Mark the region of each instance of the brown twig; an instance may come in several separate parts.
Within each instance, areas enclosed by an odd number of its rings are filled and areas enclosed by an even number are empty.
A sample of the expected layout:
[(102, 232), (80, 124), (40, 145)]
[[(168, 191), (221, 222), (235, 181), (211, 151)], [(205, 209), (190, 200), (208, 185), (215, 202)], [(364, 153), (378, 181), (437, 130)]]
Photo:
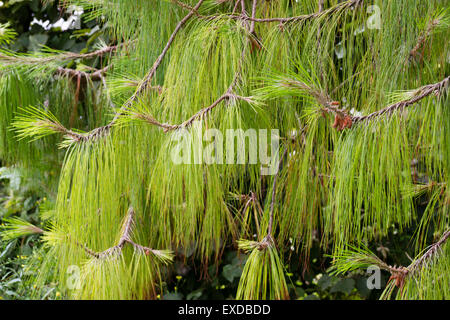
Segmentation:
[(110, 53), (117, 50), (121, 45), (120, 46), (116, 45), (112, 46), (110, 46), (94, 51), (89, 53), (81, 54), (70, 53), (70, 56), (74, 59), (80, 59), (78, 58), (85, 59), (90, 58), (98, 56), (102, 56), (108, 53)]
[(241, 0), (241, 11), (243, 16), (248, 16), (246, 12), (245, 0)]
[[(254, 19), (255, 19), (256, 15), (257, 0), (253, 0), (252, 5), (252, 9), (251, 18)], [(250, 34), (254, 34), (255, 30), (255, 22), (256, 21), (252, 20), (250, 26)]]
[(239, 6), (240, 2), (240, 0), (235, 0), (235, 4), (233, 8), (232, 14), (235, 14), (236, 11), (238, 6)]
[(89, 80), (94, 81), (98, 81), (102, 80), (102, 76), (104, 76), (106, 72), (110, 69), (110, 65), (107, 66), (101, 69), (97, 69), (93, 72), (90, 73), (73, 69), (68, 68), (58, 67), (55, 73), (56, 75), (60, 76), (79, 77), (83, 80), (85, 81), (89, 79)]
[(183, 8), (184, 9), (191, 11), (193, 11), (195, 15), (199, 17), (203, 17), (204, 16), (200, 15), (196, 9), (190, 5), (185, 3), (178, 0), (170, 0), (173, 2), (177, 5)]

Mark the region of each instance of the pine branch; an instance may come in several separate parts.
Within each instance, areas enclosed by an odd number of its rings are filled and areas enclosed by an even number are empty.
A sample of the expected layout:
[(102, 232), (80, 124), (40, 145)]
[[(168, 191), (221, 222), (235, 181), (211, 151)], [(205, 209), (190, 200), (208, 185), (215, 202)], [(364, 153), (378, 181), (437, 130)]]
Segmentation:
[(201, 119), (221, 103), (221, 102), (229, 100), (240, 100), (244, 101), (248, 103), (257, 103), (250, 97), (245, 97), (237, 95), (232, 92), (232, 87), (230, 86), (228, 90), (222, 95), (218, 98), (209, 106), (203, 108), (186, 120), (179, 124), (172, 124), (164, 123), (160, 122), (150, 115), (132, 111), (134, 110), (126, 111), (124, 113), (125, 118), (136, 119), (141, 120), (149, 124), (154, 125), (163, 129), (165, 133), (171, 131), (176, 130), (182, 128), (187, 128), (191, 126), (194, 121)]
[(441, 237), (439, 241), (438, 241), (432, 245), (430, 247), (420, 258), (415, 260), (411, 265), (407, 267), (409, 273), (412, 274), (416, 273), (428, 262), (437, 256), (438, 256), (441, 250), (444, 245), (450, 238), (450, 230), (447, 230)]
[[(411, 98), (396, 103), (374, 112), (368, 115), (362, 116), (352, 116), (347, 110), (339, 108), (339, 102), (332, 101), (326, 94), (320, 94), (313, 90), (309, 90), (309, 93), (314, 96), (319, 103), (324, 106), (320, 109), (327, 113), (335, 114), (335, 121), (332, 127), (338, 130), (342, 130), (346, 128), (350, 128), (355, 124), (376, 119), (381, 116), (389, 116), (395, 112), (401, 112), (406, 108), (416, 103), (432, 94), (439, 96), (448, 89), (448, 85), (450, 81), (450, 76), (437, 83), (426, 85), (410, 92)], [(305, 88), (302, 88), (303, 90), (310, 89), (309, 87)]]
[(242, 16), (247, 16), (248, 18), (248, 15), (246, 11), (245, 0), (241, 0), (241, 10)]
[[(162, 52), (156, 60), (150, 70), (144, 78), (139, 84), (135, 92), (125, 103), (116, 114), (110, 123), (104, 126), (96, 128), (87, 133), (76, 133), (66, 128), (54, 118), (52, 122), (44, 122), (34, 123), (40, 125), (37, 127), (50, 129), (53, 132), (57, 132), (62, 133), (68, 137), (63, 146), (68, 146), (73, 142), (86, 142), (95, 140), (103, 136), (108, 134), (111, 128), (116, 122), (120, 115), (124, 113), (150, 85), (151, 80), (166, 54), (178, 33), (185, 23), (193, 16), (195, 11), (200, 7), (204, 0), (200, 0), (197, 4), (177, 25), (165, 46)], [(87, 54), (79, 55), (71, 53), (67, 53), (67, 56), (74, 57), (82, 57), (86, 58), (105, 53), (116, 49), (117, 45), (113, 47), (110, 47)], [(31, 136), (32, 130), (21, 125), (28, 119), (21, 119), (17, 124), (22, 131), (21, 134), (25, 136)], [(78, 77), (82, 75), (80, 72), (67, 69), (59, 69), (59, 72), (71, 74)], [(48, 59), (65, 59), (66, 56), (61, 57), (53, 56)], [(154, 124), (164, 127), (164, 125), (154, 121)], [(222, 96), (216, 104), (217, 104), (225, 98)], [(41, 59), (36, 61), (40, 63), (44, 63)], [(43, 136), (42, 134), (37, 136), (37, 139)], [(49, 134), (48, 129), (45, 135)], [(0, 54), (0, 62), (2, 57)]]
[(243, 227), (247, 227), (247, 222), (245, 218), (247, 210), (248, 210), (253, 207), (256, 230), (256, 234), (260, 234), (260, 225), (259, 218), (263, 216), (264, 213), (262, 208), (259, 202), (256, 194), (252, 190), (247, 196), (247, 194), (241, 195), (234, 195), (234, 198), (245, 202), (243, 206), (239, 211), (240, 214), (244, 216), (243, 223), (242, 222)]
[(113, 46), (108, 46), (104, 48), (88, 53), (80, 54), (81, 53), (53, 51), (50, 49), (50, 53), (35, 55), (30, 54), (28, 55), (20, 54), (20, 55), (4, 50), (0, 50), (0, 64), (7, 65), (44, 65), (53, 62), (64, 62), (79, 59), (87, 59), (95, 57), (100, 56), (116, 51), (119, 46), (115, 45)]
[(118, 119), (139, 97), (150, 85), (153, 77), (156, 71), (162, 62), (174, 40), (178, 33), (185, 24), (197, 11), (204, 1), (205, 0), (200, 0), (182, 20), (178, 23), (165, 46), (163, 50), (154, 63), (152, 67), (143, 80), (139, 83), (138, 87), (132, 96), (129, 98), (115, 115), (111, 122), (104, 126), (94, 129), (86, 135), (79, 137), (79, 141), (83, 141), (85, 142), (95, 140), (107, 134)]
[[(201, 109), (189, 118), (180, 124), (172, 124), (162, 123), (156, 120), (153, 116), (147, 114), (137, 113), (132, 111), (125, 111), (124, 113), (129, 115), (131, 119), (132, 118), (142, 120), (150, 124), (163, 128), (165, 132), (190, 127), (194, 121), (202, 118), (222, 102), (226, 100), (240, 100), (245, 101), (250, 104), (254, 104), (258, 102), (252, 100), (252, 97), (244, 97), (233, 93), (233, 90), (238, 83), (241, 77), (242, 67), (243, 61), (245, 57), (246, 46), (242, 51), (237, 70), (235, 74), (232, 82), (224, 94), (223, 94), (218, 98), (210, 105)], [(248, 40), (247, 44), (251, 42)]]
[[(85, 142), (95, 140), (103, 136), (108, 134), (110, 130), (115, 123), (149, 86), (154, 75), (168, 51), (176, 36), (179, 31), (183, 26), (197, 11), (202, 4), (204, 0), (200, 0), (178, 24), (173, 32), (160, 55), (156, 60), (150, 70), (138, 86), (135, 92), (124, 104), (115, 115), (111, 122), (104, 126), (92, 130), (86, 134), (74, 134), (72, 131), (70, 137), (73, 141), (80, 142)], [(247, 97), (242, 97), (231, 93), (230, 89), (205, 109), (204, 108), (195, 114), (190, 118), (181, 124), (173, 125), (162, 123), (150, 116), (146, 115), (136, 115), (136, 118), (147, 121), (149, 123), (163, 128), (166, 132), (191, 125), (193, 121), (203, 116), (223, 101), (231, 98), (244, 100), (250, 103), (251, 99)], [(322, 12), (304, 16), (285, 18), (257, 19), (248, 17), (245, 11), (245, 5), (241, 1), (242, 12), (241, 16), (244, 21), (248, 20), (252, 22), (267, 22), (276, 21), (285, 23), (309, 19), (319, 17), (325, 14), (330, 14), (342, 9), (349, 8), (354, 5), (358, 5), (364, 0), (352, 0), (338, 5)], [(254, 4), (255, 9), (256, 11), (256, 4)], [(66, 129), (69, 133), (71, 131)]]
[(0, 226), (3, 229), (1, 233), (1, 237), (4, 241), (8, 241), (17, 238), (34, 234), (42, 234), (44, 231), (40, 228), (22, 219), (18, 218), (3, 218), (3, 222), (7, 223)]
[(131, 235), (135, 225), (135, 213), (134, 208), (130, 207), (127, 214), (126, 218), (122, 226), (121, 236), (119, 240), (118, 244), (105, 250), (101, 252), (97, 252), (83, 245), (80, 245), (77, 241), (77, 245), (82, 247), (87, 254), (97, 259), (103, 259), (108, 258), (117, 254), (121, 254), (122, 250), (126, 244), (130, 244), (134, 249), (143, 254), (148, 255), (151, 253), (153, 254), (164, 263), (168, 264), (167, 263), (173, 260), (173, 254), (171, 251), (163, 250), (157, 250), (138, 244), (131, 240)]
[[(251, 50), (252, 52), (256, 48), (260, 50), (262, 47), (262, 43), (255, 31), (255, 21), (251, 21), (249, 29), (248, 28), (249, 34), (249, 40), (251, 43)], [(253, 0), (252, 5), (252, 9), (251, 18), (254, 20), (256, 16), (257, 0)]]
[(251, 252), (245, 264), (239, 284), (236, 297), (237, 300), (244, 299), (289, 299), (289, 294), (284, 274), (284, 268), (273, 241), (272, 237), (266, 237), (263, 242), (243, 240), (238, 241), (239, 248), (247, 252)]
[(450, 239), (450, 230), (447, 230), (437, 242), (430, 246), (430, 247), (423, 255), (416, 259), (407, 267), (402, 266), (398, 267), (389, 265), (380, 259), (366, 248), (365, 249), (355, 248), (351, 247), (351, 250), (346, 250), (343, 254), (334, 257), (335, 261), (332, 269), (336, 270), (336, 273), (343, 273), (372, 265), (376, 265), (381, 269), (385, 270), (391, 273), (388, 283), (393, 281), (396, 286), (402, 289), (408, 278), (416, 274), (430, 261), (438, 257), (444, 244)]
[(171, 126), (170, 129), (171, 130), (188, 127), (196, 120), (202, 118), (218, 105), (220, 103), (225, 100), (241, 100), (245, 101), (249, 103), (253, 103), (254, 101), (249, 97), (243, 97), (235, 94), (231, 92), (232, 88), (230, 87), (226, 92), (210, 105), (200, 110), (195, 114), (181, 124)]
[(407, 267), (393, 267), (389, 266), (389, 270), (391, 274), (391, 276), (388, 281), (389, 282), (394, 281), (395, 285), (402, 290), (408, 277), (414, 276), (416, 274), (420, 272), (425, 265), (433, 259), (437, 258), (443, 246), (450, 237), (450, 230), (447, 230), (442, 236), (439, 241), (430, 246), (430, 247), (421, 257), (417, 259), (411, 264)]
[[(182, 123), (173, 125), (174, 124), (161, 123), (152, 116), (147, 114), (137, 113), (132, 110), (128, 110), (126, 109), (122, 110), (121, 115), (127, 115), (131, 118), (142, 120), (150, 124), (163, 128), (165, 133), (166, 132), (191, 126), (194, 121), (202, 118), (223, 101), (228, 100), (242, 100), (251, 103), (257, 103), (250, 97), (243, 97), (232, 92), (240, 79), (241, 75), (243, 60), (245, 56), (246, 48), (244, 47), (239, 61), (239, 65), (232, 82), (226, 92), (218, 98), (210, 105), (200, 110)], [(116, 113), (116, 119), (106, 126), (98, 128), (82, 138), (82, 141), (88, 141), (93, 140), (108, 133), (111, 126), (120, 119)]]
[(413, 97), (409, 99), (398, 102), (382, 109), (365, 116), (352, 116), (352, 122), (354, 123), (366, 121), (371, 120), (384, 115), (388, 116), (394, 112), (401, 111), (410, 106), (418, 102), (428, 96), (432, 94), (438, 96), (448, 89), (448, 85), (450, 81), (450, 75), (440, 82), (433, 84), (426, 85), (413, 91)]

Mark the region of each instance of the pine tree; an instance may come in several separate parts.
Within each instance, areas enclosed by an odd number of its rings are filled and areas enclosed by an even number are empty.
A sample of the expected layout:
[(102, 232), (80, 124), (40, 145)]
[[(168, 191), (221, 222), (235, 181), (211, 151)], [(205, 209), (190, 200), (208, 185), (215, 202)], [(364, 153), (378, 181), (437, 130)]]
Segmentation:
[[(382, 298), (413, 299), (450, 299), (450, 187), (450, 111), (448, 97), (450, 54), (447, 40), (450, 22), (449, 1), (277, 0), (64, 0), (60, 5), (81, 4), (89, 13), (86, 19), (97, 19), (110, 25), (112, 44), (104, 44), (92, 52), (75, 54), (44, 47), (41, 51), (22, 55), (3, 48), (0, 52), (0, 158), (9, 163), (29, 167), (61, 164), (55, 208), (44, 213), (45, 229), (39, 229), (19, 219), (10, 219), (2, 237), (9, 238), (40, 232), (46, 249), (44, 261), (35, 260), (41, 274), (33, 280), (37, 287), (51, 280), (66, 285), (70, 266), (82, 267), (77, 290), (65, 289), (68, 297), (83, 299), (155, 299), (177, 253), (197, 258), (205, 271), (211, 262), (220, 260), (225, 246), (234, 244), (249, 255), (235, 296), (239, 299), (289, 299), (284, 269), (291, 245), (306, 262), (314, 240), (332, 257), (336, 274), (376, 265), (392, 274)], [(279, 147), (274, 175), (262, 175), (262, 163), (196, 162), (197, 151), (210, 145), (204, 135), (211, 127), (224, 132), (228, 129), (279, 129)], [(417, 254), (409, 266), (390, 266), (367, 248), (368, 243), (386, 236), (394, 226), (402, 230), (414, 225), (418, 226), (411, 239)], [(188, 137), (187, 154), (193, 164), (176, 164), (171, 159), (180, 139)], [(99, 69), (72, 69), (73, 64), (96, 58), (102, 63)], [(6, 24), (1, 26), (0, 43), (6, 43), (15, 36)], [(427, 199), (426, 211), (421, 214), (416, 205), (418, 199)], [(250, 160), (249, 148), (245, 148), (244, 160)]]

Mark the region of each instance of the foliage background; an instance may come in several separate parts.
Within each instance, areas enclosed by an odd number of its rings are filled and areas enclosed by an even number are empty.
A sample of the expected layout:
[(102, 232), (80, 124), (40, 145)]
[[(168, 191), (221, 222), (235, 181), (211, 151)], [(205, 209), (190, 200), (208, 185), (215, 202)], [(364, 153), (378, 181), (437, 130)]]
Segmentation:
[[(47, 30), (38, 24), (31, 24), (34, 18), (52, 23), (62, 18), (68, 18), (71, 14), (61, 11), (54, 2), (43, 4), (38, 0), (3, 1), (0, 10), (0, 23), (8, 22), (18, 35), (16, 40), (8, 47), (13, 51), (24, 52), (36, 50), (41, 44), (56, 49), (82, 53), (90, 51), (98, 41), (111, 42), (106, 32), (107, 25), (97, 25), (97, 20), (81, 21), (80, 29), (63, 30), (52, 28)], [(298, 264), (299, 257), (292, 255), (289, 264), (285, 265), (290, 297), (298, 299), (378, 299), (381, 290), (369, 291), (365, 285), (366, 275), (361, 272), (353, 272), (347, 278), (329, 275), (330, 260), (315, 243), (311, 252), (307, 270)], [(235, 247), (227, 247), (220, 263), (210, 265), (207, 278), (202, 278), (199, 271), (191, 268), (178, 256), (175, 262), (173, 276), (165, 285), (163, 299), (223, 299), (234, 298), (239, 280), (247, 255), (238, 252)], [(46, 190), (47, 181), (54, 179), (58, 168), (34, 171), (28, 167), (13, 166), (0, 168), (0, 219), (16, 216), (23, 218), (39, 226), (45, 222), (39, 221), (39, 213), (43, 210), (51, 210), (55, 197), (55, 190)], [(31, 298), (26, 294), (31, 290), (23, 280), (25, 275), (39, 272), (26, 267), (28, 259), (33, 255), (44, 255), (46, 250), (41, 247), (39, 236), (29, 236), (17, 240), (0, 242), (0, 299), (26, 299)], [(371, 243), (370, 248), (384, 258), (385, 261), (393, 265), (407, 265), (414, 253), (410, 245), (410, 237), (416, 226), (412, 226), (401, 231), (393, 227), (389, 235), (378, 242)], [(40, 299), (59, 299), (64, 298), (58, 290), (58, 283), (51, 283), (46, 287), (41, 289)], [(420, 210), (425, 208), (418, 200), (416, 206)], [(387, 272), (383, 278), (382, 288), (388, 277)], [(96, 67), (99, 62), (94, 60), (91, 66)], [(428, 234), (433, 235), (432, 227)]]

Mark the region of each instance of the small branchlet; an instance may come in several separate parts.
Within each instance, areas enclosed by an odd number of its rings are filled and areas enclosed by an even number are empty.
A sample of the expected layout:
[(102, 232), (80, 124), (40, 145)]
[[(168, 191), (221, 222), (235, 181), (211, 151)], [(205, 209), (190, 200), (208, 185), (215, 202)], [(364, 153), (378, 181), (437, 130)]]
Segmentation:
[(31, 106), (27, 108), (19, 108), (22, 114), (16, 117), (12, 124), (17, 133), (17, 137), (20, 139), (29, 138), (33, 141), (56, 133), (60, 133), (66, 136), (69, 140), (79, 141), (84, 134), (79, 132), (75, 132), (64, 127), (50, 111), (41, 109), (36, 107)]
[(97, 259), (104, 259), (121, 255), (123, 247), (127, 244), (131, 245), (137, 253), (148, 255), (153, 254), (158, 260), (164, 264), (170, 263), (173, 259), (174, 255), (172, 251), (166, 250), (157, 250), (138, 244), (131, 240), (133, 230), (135, 226), (135, 213), (134, 208), (130, 207), (121, 229), (121, 235), (118, 244), (105, 250), (101, 252), (97, 252), (83, 245), (78, 244), (78, 246), (82, 247), (87, 254)]
[(345, 250), (341, 255), (334, 257), (334, 264), (332, 268), (333, 272), (341, 274), (358, 269), (364, 268), (371, 265), (375, 265), (382, 269), (387, 271), (391, 274), (388, 283), (393, 282), (401, 291), (410, 277), (417, 275), (429, 263), (435, 259), (438, 259), (444, 245), (450, 238), (450, 230), (447, 230), (436, 243), (432, 244), (424, 254), (417, 258), (407, 267), (401, 266), (391, 266), (387, 264), (366, 248), (360, 248), (350, 247), (350, 250)]
[(87, 72), (68, 68), (58, 67), (55, 73), (56, 75), (61, 76), (66, 76), (74, 78), (80, 78), (84, 81), (101, 81), (106, 72), (110, 69), (111, 66), (107, 66), (101, 69), (94, 69), (93, 72)]
[(74, 60), (81, 59), (89, 59), (111, 53), (117, 50), (118, 46), (107, 46), (95, 51), (87, 53), (78, 53), (53, 50), (49, 48), (44, 48), (46, 51), (30, 54), (19, 54), (5, 50), (0, 50), (0, 65), (4, 66), (28, 66), (33, 65), (37, 66), (48, 65), (52, 63), (63, 63)]
[(2, 228), (1, 236), (3, 240), (7, 241), (21, 237), (30, 235), (35, 234), (42, 234), (44, 231), (40, 228), (22, 219), (18, 218), (4, 218), (2, 222), (6, 223), (1, 226)]
[(339, 108), (339, 102), (329, 100), (325, 94), (323, 97), (316, 97), (310, 90), (309, 93), (314, 96), (319, 103), (323, 105), (322, 112), (331, 113), (335, 115), (335, 119), (332, 126), (339, 131), (353, 127), (355, 124), (373, 120), (382, 116), (389, 116), (396, 112), (401, 112), (406, 108), (416, 103), (432, 94), (439, 96), (445, 92), (448, 88), (448, 85), (450, 81), (450, 77), (447, 77), (439, 82), (434, 84), (430, 84), (408, 92), (408, 98), (388, 106), (384, 108), (364, 116), (352, 116), (347, 110)]

